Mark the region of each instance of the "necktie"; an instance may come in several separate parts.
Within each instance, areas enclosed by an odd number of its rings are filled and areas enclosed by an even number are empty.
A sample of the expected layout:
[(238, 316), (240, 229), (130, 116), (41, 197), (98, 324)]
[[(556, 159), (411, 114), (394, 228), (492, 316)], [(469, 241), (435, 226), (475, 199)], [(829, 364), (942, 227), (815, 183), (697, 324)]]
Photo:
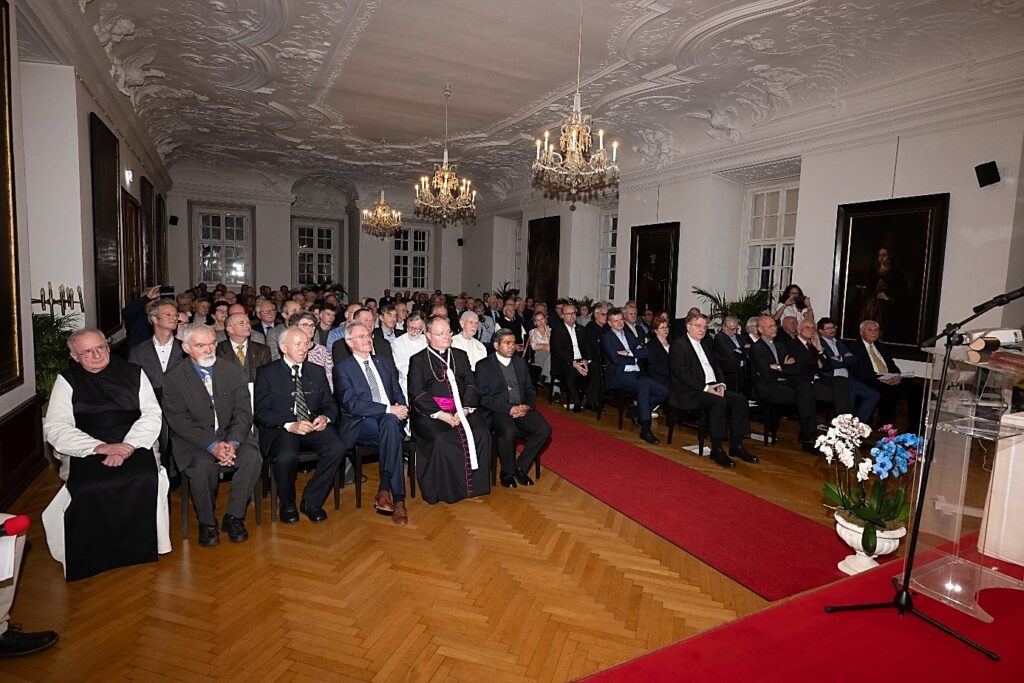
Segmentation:
[[(213, 386), (212, 375), (210, 371), (204, 369), (202, 373), (202, 381), (210, 397), (212, 405), (213, 403)], [(215, 432), (219, 432), (219, 421), (217, 417), (216, 410), (214, 404), (214, 428)]]
[(374, 402), (380, 403), (384, 403), (381, 396), (381, 392), (378, 384), (370, 366), (370, 360), (366, 359), (364, 362), (364, 370), (371, 394), (371, 397)]
[(888, 370), (886, 363), (875, 348), (873, 344), (866, 345), (866, 346), (876, 373), (879, 374), (885, 374)]
[(299, 371), (299, 365), (293, 366), (293, 395), (295, 402), (295, 412), (296, 418), (300, 421), (307, 421), (311, 420), (308, 405), (307, 405)]
[(244, 348), (243, 344), (237, 347), (236, 354), (240, 363), (244, 366), (245, 362), (245, 357), (246, 357)]

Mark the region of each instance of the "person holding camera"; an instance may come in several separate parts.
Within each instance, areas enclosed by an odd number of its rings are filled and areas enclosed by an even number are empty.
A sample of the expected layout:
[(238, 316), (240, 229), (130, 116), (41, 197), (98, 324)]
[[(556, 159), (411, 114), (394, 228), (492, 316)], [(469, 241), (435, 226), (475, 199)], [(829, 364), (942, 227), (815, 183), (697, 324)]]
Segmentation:
[(785, 288), (780, 296), (779, 305), (773, 316), (777, 322), (792, 315), (798, 322), (805, 320), (815, 320), (810, 297), (805, 295), (797, 284), (791, 284)]

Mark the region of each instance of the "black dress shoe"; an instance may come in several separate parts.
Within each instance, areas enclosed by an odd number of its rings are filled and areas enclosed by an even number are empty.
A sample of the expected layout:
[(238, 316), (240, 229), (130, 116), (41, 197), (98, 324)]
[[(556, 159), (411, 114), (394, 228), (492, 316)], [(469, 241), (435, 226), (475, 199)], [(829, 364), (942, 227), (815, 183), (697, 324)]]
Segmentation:
[(572, 412), (578, 414), (582, 413), (582, 408), (581, 406), (577, 404), (572, 408)]
[(643, 429), (640, 433), (640, 437), (646, 442), (650, 444), (655, 445), (660, 443), (660, 439), (656, 437), (651, 430), (647, 429)]
[(726, 453), (723, 449), (719, 448), (717, 449), (712, 449), (710, 455), (710, 459), (717, 464), (725, 468), (735, 468), (735, 463)]
[(737, 458), (749, 463), (754, 464), (759, 462), (759, 458), (748, 451), (742, 446), (739, 446), (730, 448), (729, 454), (731, 458)]
[(300, 506), (300, 510), (312, 523), (320, 523), (327, 520), (327, 514), (323, 508), (312, 508), (303, 503)]
[(245, 542), (248, 538), (248, 533), (244, 525), (244, 520), (225, 514), (222, 521), (222, 530), (227, 533), (231, 542), (236, 543)]
[(298, 523), (299, 519), (298, 511), (295, 506), (290, 506), (288, 507), (282, 507), (280, 511), (280, 519), (283, 524), (294, 524)]
[(219, 545), (219, 535), (216, 525), (209, 525), (199, 524), (199, 545), (202, 547), (211, 547)]
[(821, 454), (817, 449), (812, 442), (801, 442), (801, 449), (805, 452), (812, 454), (816, 456), (820, 456)]
[(499, 477), (501, 486), (512, 489), (513, 488), (517, 488), (516, 480), (513, 475), (505, 472), (501, 472)]
[(524, 486), (533, 486), (534, 484), (533, 480), (520, 468), (516, 468), (514, 471), (514, 476), (519, 485)]
[(30, 632), (23, 632), (19, 626), (10, 624), (8, 628), (0, 637), (0, 658), (11, 658), (29, 655), (41, 652), (53, 646), (59, 639), (58, 634), (52, 631)]

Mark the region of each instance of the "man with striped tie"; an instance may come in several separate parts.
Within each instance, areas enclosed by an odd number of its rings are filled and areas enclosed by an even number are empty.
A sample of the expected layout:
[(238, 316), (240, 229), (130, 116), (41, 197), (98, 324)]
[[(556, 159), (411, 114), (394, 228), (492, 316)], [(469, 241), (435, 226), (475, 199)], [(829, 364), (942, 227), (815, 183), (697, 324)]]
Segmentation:
[(345, 328), (345, 340), (352, 354), (334, 369), (334, 386), (341, 413), (340, 437), (346, 450), (357, 443), (379, 447), (380, 485), (373, 505), (378, 512), (391, 515), (395, 525), (403, 526), (408, 523), (403, 474), (403, 456), (404, 426), (410, 412), (398, 381), (397, 371), (389, 358), (383, 354), (372, 355), (373, 337), (371, 329), (360, 322), (352, 322)]
[[(262, 367), (257, 374), (254, 391), (254, 417), (259, 430), (260, 447), (265, 457), (269, 457), (280, 496), (280, 515), (282, 523), (293, 524), (299, 521), (299, 510), (316, 524), (328, 518), (323, 506), (343, 458), (344, 448), (334, 428), (327, 427), (338, 419), (338, 408), (330, 388), (324, 368), (306, 361), (309, 344), (309, 335), (300, 328), (288, 328), (279, 336), (280, 359)], [(315, 473), (304, 490), (301, 503), (296, 507), (295, 483), (300, 451), (314, 451), (319, 455)]]

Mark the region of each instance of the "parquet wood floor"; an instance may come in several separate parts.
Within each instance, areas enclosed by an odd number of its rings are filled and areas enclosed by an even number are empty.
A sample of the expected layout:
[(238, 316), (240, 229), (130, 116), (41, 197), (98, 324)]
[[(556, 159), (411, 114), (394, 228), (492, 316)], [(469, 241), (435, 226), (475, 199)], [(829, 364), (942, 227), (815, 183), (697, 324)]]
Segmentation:
[[(489, 496), (452, 505), (410, 502), (411, 525), (400, 529), (368, 507), (356, 511), (350, 487), (344, 490), (340, 513), (329, 507), (327, 524), (270, 525), (266, 500), (262, 526), (249, 519), (250, 541), (207, 549), (197, 547), (194, 523), (190, 541), (178, 536), (179, 495), (173, 495), (172, 528), (174, 551), (155, 564), (121, 569), (68, 585), (46, 549), (39, 514), (58, 488), (55, 474), (48, 470), (27, 491), (14, 511), (32, 515), (28, 550), (13, 615), (28, 630), (51, 628), (61, 633), (61, 642), (46, 654), (0, 663), (0, 681), (180, 680), (185, 681), (567, 681), (605, 668), (766, 607), (765, 600), (546, 470), (533, 489), (496, 490)], [(753, 444), (763, 462), (726, 471), (679, 447), (696, 442), (693, 432), (677, 427), (675, 443), (650, 449), (825, 524), (830, 523), (819, 502), (825, 465), (789, 447), (791, 435), (774, 448)], [(633, 429), (618, 432), (610, 416), (597, 425), (591, 413), (574, 418), (642, 446)], [(376, 490), (374, 471), (364, 492)], [(225, 485), (218, 509), (225, 505)]]

